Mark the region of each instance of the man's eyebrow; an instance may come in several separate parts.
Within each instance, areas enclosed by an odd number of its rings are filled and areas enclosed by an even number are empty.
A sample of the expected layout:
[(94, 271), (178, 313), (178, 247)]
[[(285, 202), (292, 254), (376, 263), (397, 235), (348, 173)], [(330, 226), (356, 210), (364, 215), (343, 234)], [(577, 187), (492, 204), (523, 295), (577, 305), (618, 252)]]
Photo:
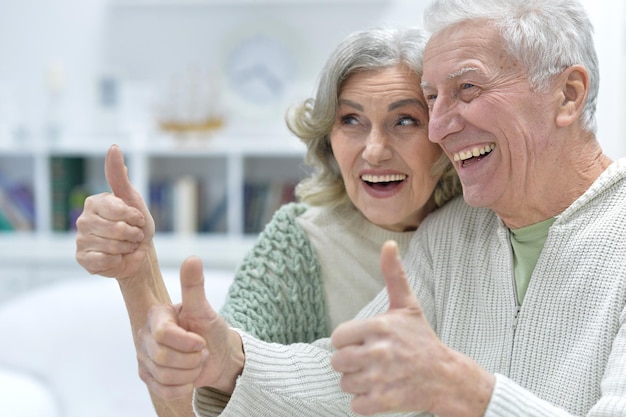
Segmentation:
[(469, 72), (480, 72), (480, 69), (476, 67), (463, 67), (457, 71), (448, 75), (448, 80), (451, 80), (460, 77), (465, 74)]
[[(477, 67), (464, 67), (454, 72), (449, 74), (447, 77), (448, 80), (452, 80), (456, 78), (458, 78), (469, 72), (473, 72), (480, 73), (480, 69)], [(426, 81), (422, 81), (421, 85), (422, 89), (426, 88), (430, 88), (432, 86)]]

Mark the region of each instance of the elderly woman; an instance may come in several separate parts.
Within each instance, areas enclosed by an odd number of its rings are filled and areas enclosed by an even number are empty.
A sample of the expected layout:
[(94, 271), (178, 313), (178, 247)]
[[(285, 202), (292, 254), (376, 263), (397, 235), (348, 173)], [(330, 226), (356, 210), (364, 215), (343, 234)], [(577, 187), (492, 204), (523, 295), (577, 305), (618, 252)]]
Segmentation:
[[(286, 344), (311, 341), (328, 336), (337, 325), (351, 318), (384, 287), (378, 262), (381, 245), (389, 239), (398, 242), (400, 253), (405, 252), (414, 231), (428, 214), (461, 192), (458, 178), (441, 149), (428, 140), (428, 108), (420, 87), (422, 53), (426, 38), (420, 30), (374, 29), (353, 33), (343, 41), (329, 58), (322, 72), (316, 95), (288, 111), (287, 125), (307, 146), (306, 160), (315, 172), (297, 186), (296, 192), (299, 202), (289, 204), (278, 210), (239, 269), (221, 314), (228, 324), (262, 340)], [(113, 146), (107, 158), (107, 177), (113, 192), (90, 197), (78, 222), (77, 259), (89, 272), (117, 278), (125, 298), (134, 334), (141, 328), (136, 341), (142, 378), (148, 385), (159, 413), (174, 412), (178, 415), (191, 415), (191, 390), (200, 370), (193, 367), (207, 355), (193, 342), (196, 328), (185, 324), (202, 317), (180, 319), (181, 310), (165, 305), (149, 308), (169, 300), (162, 284), (153, 243), (154, 223), (143, 201), (129, 184), (120, 150)], [(219, 412), (228, 397), (206, 389), (203, 404)], [(241, 349), (237, 333), (230, 329), (222, 340), (234, 341), (227, 349)], [(99, 214), (108, 206), (124, 207), (115, 217), (102, 218)], [(186, 353), (185, 337), (196, 347)], [(214, 366), (216, 354), (213, 347), (208, 366)], [(219, 382), (214, 386), (222, 391), (230, 391)], [(126, 227), (110, 227), (114, 222), (122, 222)], [(210, 337), (219, 337), (220, 332), (213, 332)], [(183, 284), (183, 310), (186, 301)]]

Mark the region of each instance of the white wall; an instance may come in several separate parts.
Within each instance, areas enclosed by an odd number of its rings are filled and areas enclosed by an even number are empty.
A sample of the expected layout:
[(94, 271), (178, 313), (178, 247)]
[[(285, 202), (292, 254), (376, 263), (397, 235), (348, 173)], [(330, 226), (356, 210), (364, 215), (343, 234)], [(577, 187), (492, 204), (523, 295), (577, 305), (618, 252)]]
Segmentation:
[[(339, 40), (354, 29), (379, 24), (419, 25), (424, 1), (408, 0), (368, 1), (355, 7), (356, 2), (341, 3), (325, 1), (315, 5), (278, 7), (222, 6), (216, 11), (203, 6), (173, 7), (168, 6), (138, 9), (110, 7), (111, 0), (1, 0), (0, 5), (0, 143), (7, 140), (6, 129), (22, 125), (34, 136), (43, 130), (47, 114), (46, 75), (51, 67), (61, 67), (65, 86), (63, 94), (55, 109), (70, 130), (81, 131), (93, 130), (96, 116), (96, 82), (102, 74), (112, 70), (131, 81), (156, 83), (191, 64), (209, 67), (216, 65), (220, 48), (237, 26), (261, 21), (265, 18), (290, 22), (302, 46), (301, 53), (304, 58), (302, 77), (288, 99), (292, 101), (310, 93), (317, 73), (326, 56)], [(626, 155), (626, 141), (624, 137), (626, 83), (623, 74), (626, 62), (626, 3), (620, 0), (583, 0), (594, 22), (601, 69), (601, 86), (598, 106), (599, 138), (607, 153), (614, 158)]]
[[(59, 117), (67, 131), (88, 132), (95, 128), (97, 116), (97, 82), (101, 76), (112, 72), (133, 88), (158, 90), (168, 78), (194, 65), (210, 71), (219, 65), (228, 38), (250, 26), (275, 28), (279, 26), (289, 27), (293, 34), (291, 41), (298, 43), (301, 62), (301, 75), (291, 93), (290, 100), (310, 94), (317, 74), (330, 50), (348, 33), (358, 28), (396, 21), (395, 3), (391, 0), (368, 1), (355, 7), (356, 2), (292, 2), (271, 2), (263, 7), (263, 0), (231, 6), (225, 1), (214, 2), (217, 6), (196, 5), (176, 6), (116, 6), (114, 0), (27, 0), (15, 1), (1, 0), (0, 5), (0, 143), (10, 140), (6, 130), (25, 129), (31, 139), (45, 130), (45, 124), (50, 117)], [(59, 99), (51, 104), (55, 108), (50, 112), (49, 81), (51, 71), (55, 71), (63, 88)], [(416, 23), (422, 7), (411, 1), (399, 15), (403, 20), (414, 14)]]
[(50, 67), (58, 68), (63, 74), (64, 82), (67, 87), (59, 105), (61, 114), (71, 119), (71, 124), (84, 125), (88, 123), (87, 111), (93, 98), (93, 87), (92, 78), (97, 66), (100, 53), (99, 43), (105, 0), (23, 0), (19, 1), (1, 0), (0, 5), (0, 123), (23, 124), (33, 133), (40, 129), (45, 107), (46, 76)]
[(608, 155), (613, 158), (618, 158), (626, 155), (626, 99), (626, 78), (625, 74), (626, 66), (626, 3), (622, 0), (583, 0), (593, 22), (595, 31), (596, 48), (599, 56), (600, 74), (600, 86), (598, 106), (598, 138)]

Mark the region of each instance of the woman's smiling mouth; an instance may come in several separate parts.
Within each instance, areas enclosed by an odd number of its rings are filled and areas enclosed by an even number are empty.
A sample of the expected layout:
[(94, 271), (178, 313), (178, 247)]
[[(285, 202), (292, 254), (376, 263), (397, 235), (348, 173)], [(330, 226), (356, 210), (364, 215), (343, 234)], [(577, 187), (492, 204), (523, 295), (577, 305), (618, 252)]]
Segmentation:
[(407, 175), (403, 174), (390, 174), (382, 175), (364, 174), (360, 177), (365, 183), (371, 187), (379, 189), (383, 188), (387, 188), (398, 184), (407, 179)]

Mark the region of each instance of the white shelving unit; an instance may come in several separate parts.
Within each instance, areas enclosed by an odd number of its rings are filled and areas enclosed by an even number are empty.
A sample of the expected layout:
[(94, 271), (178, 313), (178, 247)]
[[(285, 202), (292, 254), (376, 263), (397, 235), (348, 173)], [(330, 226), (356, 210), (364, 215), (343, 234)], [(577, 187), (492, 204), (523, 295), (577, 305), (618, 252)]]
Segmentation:
[(2, 178), (28, 185), (33, 190), (35, 213), (35, 228), (31, 231), (0, 231), (0, 301), (7, 295), (50, 281), (86, 275), (75, 260), (75, 231), (53, 231), (52, 218), (50, 162), (54, 157), (79, 157), (85, 159), (85, 181), (92, 189), (106, 187), (104, 172), (104, 158), (110, 145), (117, 142), (123, 150), (131, 181), (147, 202), (150, 198), (150, 183), (156, 178), (173, 181), (179, 175), (191, 174), (210, 185), (215, 184), (221, 186), (227, 206), (225, 229), (214, 232), (203, 232), (181, 235), (173, 231), (157, 232), (156, 243), (162, 267), (177, 268), (186, 256), (199, 255), (210, 267), (234, 269), (252, 245), (257, 235), (244, 231), (244, 190), (246, 182), (255, 180), (270, 181), (275, 180), (295, 182), (304, 175), (303, 167), (304, 146), (297, 139), (286, 134), (282, 137), (239, 137), (217, 134), (212, 137), (201, 139), (178, 139), (156, 134), (96, 136), (67, 138), (56, 143), (0, 146), (0, 171)]

